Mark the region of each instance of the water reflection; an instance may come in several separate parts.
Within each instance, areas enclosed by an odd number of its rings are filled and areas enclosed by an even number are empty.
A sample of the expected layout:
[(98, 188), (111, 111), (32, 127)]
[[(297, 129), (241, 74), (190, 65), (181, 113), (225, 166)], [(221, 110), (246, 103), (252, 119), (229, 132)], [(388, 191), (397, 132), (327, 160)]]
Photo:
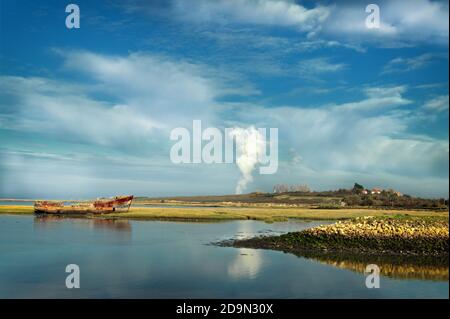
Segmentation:
[[(392, 280), (388, 278), (382, 281), (382, 289), (366, 289), (364, 276), (355, 271), (345, 271), (337, 267), (358, 268), (357, 263), (348, 265), (348, 259), (326, 259), (313, 255), (306, 256), (317, 260), (302, 258), (289, 254), (264, 250), (224, 248), (206, 244), (214, 241), (229, 238), (239, 232), (239, 236), (251, 236), (301, 230), (316, 224), (299, 221), (269, 224), (255, 221), (235, 221), (220, 223), (190, 223), (155, 221), (133, 221), (93, 218), (60, 218), (53, 216), (41, 219), (28, 215), (0, 215), (0, 298), (356, 298), (448, 298), (448, 281), (412, 280)], [(71, 262), (81, 267), (81, 289), (66, 289), (64, 282), (66, 277), (65, 268)], [(374, 258), (360, 263), (377, 263), (385, 268), (381, 262)], [(322, 266), (319, 262), (331, 264)], [(406, 273), (413, 272), (409, 268)], [(397, 266), (404, 262), (398, 261)]]
[[(238, 248), (237, 251), (236, 256), (230, 263), (227, 270), (230, 277), (237, 279), (244, 278), (253, 279), (257, 276), (263, 262), (262, 256), (262, 252), (257, 250), (244, 248)], [(238, 228), (238, 233), (241, 234), (241, 237), (246, 237), (246, 235), (254, 233), (256, 231), (253, 226), (255, 224), (249, 223), (241, 223)]]
[(78, 228), (82, 228), (96, 230), (101, 230), (124, 233), (125, 234), (131, 234), (132, 228), (130, 223), (128, 220), (124, 220), (104, 218), (67, 217), (61, 216), (54, 216), (45, 215), (41, 216), (34, 216), (34, 230), (47, 230), (52, 229), (63, 226), (69, 224), (73, 227)]
[(365, 269), (368, 264), (375, 264), (379, 266), (381, 275), (396, 279), (413, 279), (439, 281), (449, 281), (449, 262), (448, 257), (442, 257), (430, 256), (426, 257), (410, 256), (370, 256), (358, 255), (336, 254), (317, 252), (303, 252), (296, 255), (317, 261), (324, 264), (361, 273), (364, 273)]

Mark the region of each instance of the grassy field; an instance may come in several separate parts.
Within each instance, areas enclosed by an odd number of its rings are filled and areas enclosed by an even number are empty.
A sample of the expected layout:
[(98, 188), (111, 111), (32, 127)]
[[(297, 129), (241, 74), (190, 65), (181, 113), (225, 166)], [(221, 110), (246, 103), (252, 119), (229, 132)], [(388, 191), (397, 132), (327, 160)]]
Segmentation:
[[(194, 207), (179, 208), (167, 207), (147, 207), (143, 208), (139, 207), (133, 207), (126, 213), (116, 213), (101, 215), (105, 217), (137, 219), (179, 220), (214, 221), (243, 219), (260, 220), (268, 222), (284, 221), (289, 218), (295, 218), (313, 220), (338, 220), (347, 219), (364, 216), (414, 216), (421, 217), (432, 216), (448, 218), (448, 212), (419, 211), (417, 210), (388, 210), (366, 209), (362, 208), (358, 209), (323, 209), (301, 208), (257, 208), (235, 207), (206, 207), (202, 208)], [(33, 214), (33, 206), (12, 206), (0, 206), (0, 214)]]
[(33, 206), (12, 205), (4, 205), (6, 206), (1, 205), (0, 208), (0, 214), (33, 214), (34, 210)]

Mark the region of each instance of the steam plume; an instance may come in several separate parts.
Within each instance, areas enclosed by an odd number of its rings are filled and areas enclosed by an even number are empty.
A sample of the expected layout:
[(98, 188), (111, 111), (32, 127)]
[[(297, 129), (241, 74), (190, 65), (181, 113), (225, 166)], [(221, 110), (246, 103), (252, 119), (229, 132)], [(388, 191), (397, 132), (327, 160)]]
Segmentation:
[(256, 129), (253, 126), (248, 128), (235, 128), (230, 131), (230, 136), (236, 138), (236, 149), (237, 153), (236, 158), (236, 163), (241, 172), (242, 175), (236, 186), (235, 194), (242, 194), (248, 183), (252, 181), (253, 179), (252, 173), (258, 162), (258, 156), (265, 151), (265, 137)]

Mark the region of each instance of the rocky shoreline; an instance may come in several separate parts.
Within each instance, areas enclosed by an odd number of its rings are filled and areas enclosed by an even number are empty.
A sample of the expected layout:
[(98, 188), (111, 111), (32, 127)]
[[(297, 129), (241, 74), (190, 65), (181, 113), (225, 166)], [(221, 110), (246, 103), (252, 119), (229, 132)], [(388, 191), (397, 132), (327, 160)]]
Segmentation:
[(242, 248), (258, 248), (278, 250), (301, 255), (310, 252), (315, 252), (335, 254), (336, 253), (397, 256), (401, 255), (414, 256), (448, 256), (449, 248), (449, 223), (447, 218), (422, 218), (362, 217), (350, 220), (340, 221), (334, 224), (316, 227), (299, 232), (293, 232), (278, 236), (265, 236), (246, 239), (221, 242), (220, 245)]

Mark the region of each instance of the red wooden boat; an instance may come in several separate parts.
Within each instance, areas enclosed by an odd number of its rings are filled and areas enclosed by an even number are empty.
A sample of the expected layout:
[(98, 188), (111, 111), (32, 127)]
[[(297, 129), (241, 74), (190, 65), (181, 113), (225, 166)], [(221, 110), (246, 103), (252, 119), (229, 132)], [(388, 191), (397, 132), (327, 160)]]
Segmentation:
[(75, 202), (53, 201), (36, 201), (34, 205), (34, 210), (36, 214), (100, 214), (118, 212), (128, 212), (134, 197), (132, 194), (128, 196), (117, 196), (113, 198), (99, 199), (89, 202)]

